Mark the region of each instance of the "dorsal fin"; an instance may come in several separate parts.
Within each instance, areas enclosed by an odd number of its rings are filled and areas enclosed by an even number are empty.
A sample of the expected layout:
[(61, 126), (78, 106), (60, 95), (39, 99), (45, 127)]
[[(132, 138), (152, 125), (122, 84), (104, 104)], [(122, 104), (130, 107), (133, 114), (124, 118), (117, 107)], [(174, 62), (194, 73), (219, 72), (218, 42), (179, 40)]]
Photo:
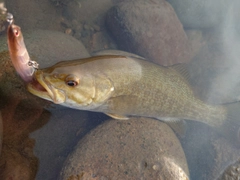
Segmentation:
[(93, 56), (97, 56), (110, 55), (126, 56), (129, 57), (136, 58), (140, 59), (145, 60), (145, 58), (140, 56), (139, 55), (124, 51), (119, 50), (115, 50), (109, 49), (107, 50), (102, 50), (94, 53)]
[(181, 64), (177, 64), (170, 67), (171, 68), (178, 72), (178, 73), (182, 75), (183, 78), (188, 82), (190, 82), (190, 75), (189, 68), (188, 64), (183, 63)]

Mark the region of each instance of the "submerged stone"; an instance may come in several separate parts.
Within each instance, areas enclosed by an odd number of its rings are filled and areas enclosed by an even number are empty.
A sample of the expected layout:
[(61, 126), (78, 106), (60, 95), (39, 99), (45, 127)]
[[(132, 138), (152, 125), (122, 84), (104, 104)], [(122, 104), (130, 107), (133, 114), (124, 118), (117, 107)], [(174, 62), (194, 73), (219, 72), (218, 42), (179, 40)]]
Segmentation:
[(166, 124), (159, 121), (146, 118), (132, 118), (126, 121), (112, 120), (106, 121), (93, 130), (82, 139), (80, 140), (75, 149), (69, 156), (66, 161), (61, 173), (60, 178), (62, 180), (77, 179), (90, 179), (92, 178), (101, 179), (166, 179), (187, 180), (189, 175), (188, 168), (185, 156), (179, 141), (171, 129)]
[(144, 57), (152, 61), (161, 65), (167, 66), (175, 64), (182, 63), (190, 61), (189, 48), (187, 37), (180, 22), (173, 9), (169, 3), (165, 1), (146, 1), (140, 0), (136, 1), (130, 0), (132, 1), (124, 1), (111, 8), (107, 15), (106, 19), (106, 23), (108, 28), (111, 32), (116, 40), (118, 45), (120, 49), (134, 53)]

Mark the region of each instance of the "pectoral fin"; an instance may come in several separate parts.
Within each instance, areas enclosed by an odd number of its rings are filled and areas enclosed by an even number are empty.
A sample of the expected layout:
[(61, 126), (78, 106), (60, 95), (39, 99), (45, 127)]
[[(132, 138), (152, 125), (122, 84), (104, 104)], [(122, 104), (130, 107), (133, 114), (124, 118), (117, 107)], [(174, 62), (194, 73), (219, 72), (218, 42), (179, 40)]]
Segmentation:
[(106, 114), (114, 119), (123, 120), (127, 120), (130, 119), (126, 116), (116, 114), (106, 113)]

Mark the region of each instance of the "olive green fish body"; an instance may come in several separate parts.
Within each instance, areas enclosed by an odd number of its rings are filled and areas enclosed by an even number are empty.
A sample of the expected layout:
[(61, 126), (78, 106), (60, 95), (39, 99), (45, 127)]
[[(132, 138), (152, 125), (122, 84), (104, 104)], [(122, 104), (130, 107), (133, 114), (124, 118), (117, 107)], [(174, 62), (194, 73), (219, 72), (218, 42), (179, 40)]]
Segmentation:
[(205, 104), (194, 96), (193, 92), (185, 79), (174, 69), (170, 67), (163, 67), (137, 58), (121, 56), (108, 55), (106, 56), (100, 56), (79, 60), (68, 61), (59, 63), (52, 67), (35, 72), (35, 77), (40, 84), (44, 87), (45, 91), (39, 90), (33, 82), (29, 84), (28, 88), (30, 92), (38, 96), (72, 108), (86, 110), (101, 112), (116, 116), (138, 116), (151, 117), (164, 120), (179, 119), (187, 119), (201, 121), (213, 126), (221, 125), (225, 121), (227, 112), (223, 106), (213, 106)]
[[(103, 105), (102, 111), (104, 112), (116, 114), (124, 116), (133, 115), (151, 117), (164, 120), (173, 119), (187, 119), (201, 121), (213, 126), (219, 126), (226, 118), (226, 109), (222, 106), (214, 106), (206, 104), (194, 96), (193, 92), (188, 83), (177, 71), (170, 67), (163, 67), (142, 60), (134, 59), (137, 64), (141, 66), (141, 73), (137, 72), (132, 76), (136, 77), (129, 83), (118, 81), (119, 77), (111, 78), (111, 81), (119, 83), (116, 87), (112, 95)], [(122, 73), (122, 79), (128, 79), (129, 75)]]

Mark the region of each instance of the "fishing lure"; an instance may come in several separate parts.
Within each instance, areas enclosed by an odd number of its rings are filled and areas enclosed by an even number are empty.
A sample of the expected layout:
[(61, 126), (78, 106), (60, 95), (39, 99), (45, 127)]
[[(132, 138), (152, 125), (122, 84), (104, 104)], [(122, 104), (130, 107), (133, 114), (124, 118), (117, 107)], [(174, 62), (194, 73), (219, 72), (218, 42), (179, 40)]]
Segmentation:
[(36, 61), (32, 61), (30, 58), (24, 42), (23, 36), (20, 27), (14, 24), (14, 19), (12, 14), (11, 13), (7, 13), (7, 15), (6, 19), (9, 24), (8, 26), (7, 35), (8, 43), (8, 47), (13, 65), (17, 72), (20, 76), (25, 82), (29, 82), (33, 80), (33, 75), (35, 70), (38, 69), (39, 65)]

